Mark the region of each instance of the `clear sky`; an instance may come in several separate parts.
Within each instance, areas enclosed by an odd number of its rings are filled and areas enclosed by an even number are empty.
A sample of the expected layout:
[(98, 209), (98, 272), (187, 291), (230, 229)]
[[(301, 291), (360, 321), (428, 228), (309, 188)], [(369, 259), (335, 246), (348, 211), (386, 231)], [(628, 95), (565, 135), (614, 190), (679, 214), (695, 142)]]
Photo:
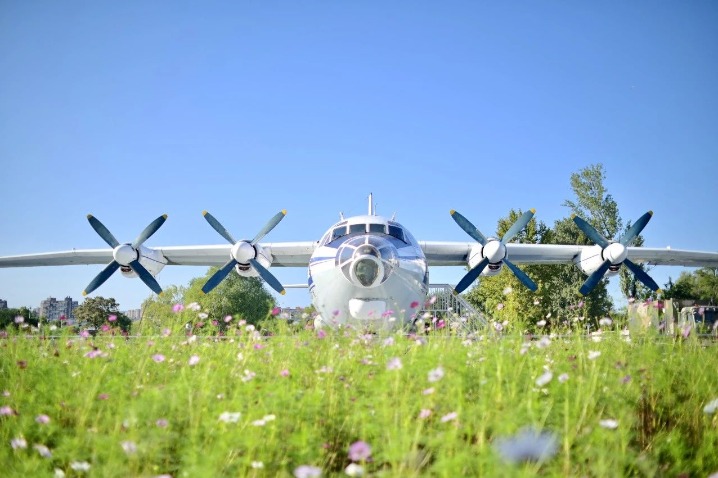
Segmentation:
[[(449, 217), (449, 209), (459, 210), (488, 235), (511, 208), (537, 208), (537, 218), (549, 224), (570, 214), (561, 203), (571, 197), (569, 175), (590, 164), (604, 163), (609, 191), (619, 203), (621, 217), (634, 220), (649, 209), (656, 213), (644, 232), (646, 246), (718, 251), (718, 213), (715, 206), (718, 162), (718, 5), (715, 1), (499, 2), (328, 2), (97, 2), (15, 1), (0, 4), (0, 256), (106, 246), (85, 220), (89, 212), (100, 218), (120, 241), (131, 241), (153, 219), (166, 212), (170, 219), (145, 245), (223, 244), (223, 240), (201, 217), (207, 208), (237, 237), (251, 238), (274, 213), (286, 208), (289, 214), (265, 241), (317, 240), (339, 216), (365, 213), (367, 194), (373, 191), (379, 214), (393, 215), (420, 240), (470, 240)], [(103, 265), (0, 269), (0, 295), (11, 307), (36, 306), (47, 296), (77, 298)], [(151, 292), (138, 280), (127, 280), (116, 273), (95, 294), (117, 298), (123, 309), (136, 308)], [(160, 285), (185, 284), (207, 268), (168, 267), (157, 277)], [(460, 268), (433, 268), (431, 281), (456, 284), (465, 272)], [(306, 269), (271, 269), (283, 283), (305, 282)], [(309, 305), (308, 291), (299, 288), (280, 299), (281, 306)], [(661, 285), (681, 269), (658, 267), (651, 273)]]

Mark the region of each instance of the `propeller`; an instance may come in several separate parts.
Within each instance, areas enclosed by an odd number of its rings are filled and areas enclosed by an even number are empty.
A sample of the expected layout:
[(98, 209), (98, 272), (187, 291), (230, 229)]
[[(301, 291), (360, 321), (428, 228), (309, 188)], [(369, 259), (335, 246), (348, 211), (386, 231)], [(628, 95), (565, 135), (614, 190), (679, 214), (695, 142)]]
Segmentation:
[(243, 240), (237, 241), (218, 220), (207, 211), (203, 211), (203, 215), (209, 224), (224, 238), (233, 245), (231, 252), (231, 259), (211, 277), (202, 288), (203, 293), (208, 293), (218, 285), (231, 271), (234, 266), (238, 264), (248, 264), (252, 266), (264, 281), (280, 294), (285, 295), (285, 289), (277, 279), (261, 264), (256, 260), (257, 252), (255, 245), (264, 237), (283, 219), (286, 214), (286, 210), (282, 210), (270, 219), (251, 241)]
[(451, 216), (460, 227), (470, 236), (483, 246), (481, 252), (483, 259), (464, 276), (455, 288), (456, 293), (461, 293), (475, 281), (488, 264), (505, 263), (517, 278), (521, 282), (532, 291), (536, 291), (538, 287), (526, 274), (508, 259), (505, 244), (514, 238), (520, 231), (524, 229), (535, 213), (535, 209), (531, 209), (523, 214), (506, 232), (500, 240), (486, 237), (467, 219), (455, 210), (450, 211)]
[(599, 268), (588, 277), (580, 289), (581, 294), (586, 295), (592, 291), (604, 276), (611, 265), (619, 265), (624, 264), (634, 275), (638, 280), (654, 291), (659, 291), (659, 286), (642, 268), (627, 258), (627, 246), (640, 234), (652, 217), (653, 212), (649, 211), (638, 219), (618, 241), (609, 241), (587, 222), (578, 216), (573, 215), (573, 220), (582, 232), (590, 239), (602, 248), (601, 255), (604, 261)]
[(147, 286), (156, 293), (159, 294), (163, 291), (155, 279), (139, 261), (139, 247), (157, 231), (167, 219), (167, 215), (165, 214), (152, 221), (139, 235), (132, 243), (120, 244), (108, 229), (96, 218), (89, 213), (87, 218), (91, 226), (108, 245), (113, 248), (113, 256), (114, 260), (107, 265), (90, 283), (83, 292), (83, 296), (92, 292), (104, 283), (116, 270), (122, 266), (130, 267)]

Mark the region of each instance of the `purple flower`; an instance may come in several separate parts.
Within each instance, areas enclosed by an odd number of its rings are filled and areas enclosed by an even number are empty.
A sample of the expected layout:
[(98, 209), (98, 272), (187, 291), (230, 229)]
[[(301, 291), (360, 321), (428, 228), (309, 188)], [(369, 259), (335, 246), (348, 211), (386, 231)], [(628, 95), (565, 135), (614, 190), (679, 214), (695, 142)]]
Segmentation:
[(321, 329), (317, 331), (317, 337), (320, 339), (322, 339), (326, 337), (326, 332), (322, 329)]
[(395, 358), (390, 359), (388, 363), (387, 364), (387, 370), (397, 370), (401, 369), (403, 365), (402, 364), (401, 359), (397, 357), (393, 357)]
[(161, 354), (156, 354), (152, 356), (152, 358), (155, 362), (160, 363), (164, 361), (165, 361), (165, 356)]
[(321, 468), (309, 465), (301, 465), (295, 469), (293, 473), (296, 478), (317, 478), (321, 477), (322, 472)]
[(353, 443), (349, 446), (348, 455), (349, 459), (353, 461), (364, 461), (368, 460), (371, 456), (371, 449), (370, 445), (365, 442), (360, 440)]
[(556, 436), (549, 432), (539, 432), (529, 428), (521, 431), (513, 437), (499, 438), (495, 440), (494, 447), (501, 456), (504, 461), (512, 463), (527, 462), (542, 462), (551, 457), (555, 454), (558, 448), (558, 440)]
[(184, 309), (184, 305), (179, 303), (178, 303), (174, 305), (172, 310), (176, 313), (182, 312)]
[(169, 423), (167, 419), (162, 418), (157, 420), (156, 421), (156, 426), (161, 428), (165, 428), (167, 427)]
[(47, 424), (50, 422), (50, 418), (49, 416), (44, 414), (39, 414), (35, 419), (36, 422), (40, 424)]
[(9, 406), (4, 406), (0, 407), (0, 416), (9, 416), (14, 415), (16, 414), (14, 410)]
[(440, 421), (443, 423), (456, 420), (458, 417), (458, 413), (456, 412), (450, 412), (442, 417)]

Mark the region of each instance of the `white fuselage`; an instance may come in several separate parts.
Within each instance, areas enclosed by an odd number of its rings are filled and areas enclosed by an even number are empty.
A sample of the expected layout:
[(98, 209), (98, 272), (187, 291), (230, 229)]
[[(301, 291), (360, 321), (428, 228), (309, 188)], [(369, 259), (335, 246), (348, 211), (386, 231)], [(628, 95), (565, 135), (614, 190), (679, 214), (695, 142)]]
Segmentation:
[(393, 329), (412, 324), (416, 314), (423, 306), (427, 294), (429, 281), (427, 261), (420, 246), (410, 233), (400, 224), (379, 216), (367, 215), (351, 217), (332, 226), (321, 239), (310, 260), (308, 271), (308, 284), (313, 303), (319, 314), (316, 326), (335, 327), (345, 324), (368, 330)]

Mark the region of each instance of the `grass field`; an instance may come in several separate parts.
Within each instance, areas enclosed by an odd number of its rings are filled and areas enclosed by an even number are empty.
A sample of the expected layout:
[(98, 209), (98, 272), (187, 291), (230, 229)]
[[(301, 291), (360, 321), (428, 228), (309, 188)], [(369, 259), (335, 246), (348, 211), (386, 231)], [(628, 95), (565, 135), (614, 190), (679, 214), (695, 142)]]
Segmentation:
[(3, 476), (154, 476), (193, 477), (228, 476), (446, 476), (707, 476), (718, 471), (718, 348), (692, 337), (678, 339), (605, 330), (600, 341), (580, 334), (529, 339), (520, 335), (459, 336), (445, 329), (426, 336), (373, 336), (346, 329), (325, 334), (278, 324), (270, 338), (242, 328), (240, 335), (230, 338), (169, 336), (124, 338), (108, 336), (44, 338), (12, 334), (0, 340), (0, 460)]

